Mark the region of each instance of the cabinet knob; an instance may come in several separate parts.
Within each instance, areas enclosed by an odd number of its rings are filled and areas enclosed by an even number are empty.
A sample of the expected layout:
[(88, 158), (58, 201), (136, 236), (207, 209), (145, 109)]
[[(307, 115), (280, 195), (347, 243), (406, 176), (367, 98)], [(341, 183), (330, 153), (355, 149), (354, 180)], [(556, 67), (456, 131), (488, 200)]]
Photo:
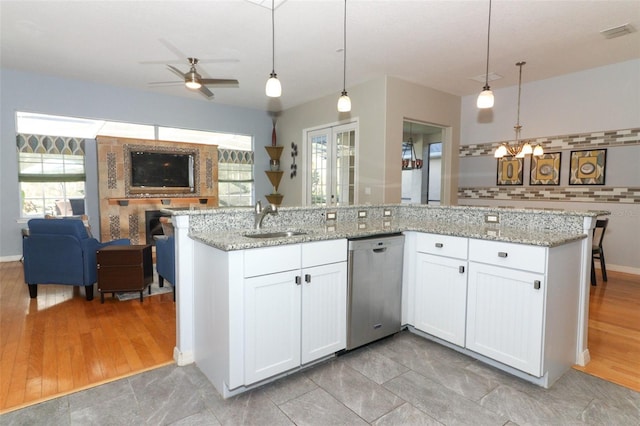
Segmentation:
[(508, 254), (507, 252), (498, 252), (498, 257), (505, 258), (507, 258)]
[(305, 274), (305, 282), (310, 283), (311, 281), (311, 275), (309, 274)]
[(538, 290), (539, 288), (540, 290), (541, 285), (541, 281), (539, 280), (535, 280), (534, 283), (534, 289)]
[(459, 266), (459, 273), (463, 274), (465, 271), (465, 266)]
[(300, 276), (296, 276), (295, 279), (295, 284), (297, 285), (301, 285), (301, 283), (302, 281)]
[(441, 248), (443, 247), (443, 243), (435, 243), (435, 247), (437, 248)]

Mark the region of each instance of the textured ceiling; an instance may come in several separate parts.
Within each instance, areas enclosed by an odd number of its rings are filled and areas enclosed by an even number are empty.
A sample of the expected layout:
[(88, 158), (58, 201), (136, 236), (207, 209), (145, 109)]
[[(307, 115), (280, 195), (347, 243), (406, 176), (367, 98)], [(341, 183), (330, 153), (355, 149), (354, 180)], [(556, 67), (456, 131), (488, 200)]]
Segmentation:
[[(275, 11), (275, 69), (282, 83), (283, 95), (279, 100), (269, 100), (264, 93), (264, 85), (271, 70), (271, 3), (258, 0), (200, 1), (0, 1), (1, 26), (1, 61), (3, 67), (198, 99), (203, 101), (268, 110), (285, 109), (333, 93), (337, 99), (342, 89), (343, 1), (281, 0)], [(470, 79), (485, 73), (488, 1), (392, 1), (349, 0), (347, 4), (347, 87), (386, 75), (392, 76), (457, 95), (477, 94), (484, 84)], [(628, 23), (640, 30), (640, 1), (569, 1), (493, 0), (491, 38), (490, 71), (505, 77), (490, 83), (493, 89), (517, 84), (517, 61), (527, 60), (523, 82), (543, 79), (640, 57), (640, 32), (609, 40), (600, 35), (601, 30)], [(194, 56), (204, 60), (199, 69), (203, 77), (239, 79), (240, 88), (214, 88), (215, 99), (211, 101), (181, 86), (157, 87), (148, 83), (177, 80), (164, 64), (169, 63), (186, 72), (186, 56)]]

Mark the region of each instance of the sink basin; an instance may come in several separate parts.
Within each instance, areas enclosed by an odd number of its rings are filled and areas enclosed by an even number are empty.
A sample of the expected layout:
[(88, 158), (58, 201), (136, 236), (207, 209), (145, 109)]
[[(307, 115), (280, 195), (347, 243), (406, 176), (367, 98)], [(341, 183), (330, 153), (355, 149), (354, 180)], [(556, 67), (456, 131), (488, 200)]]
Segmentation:
[(307, 232), (295, 231), (280, 231), (276, 232), (252, 233), (244, 234), (245, 237), (252, 238), (283, 238), (301, 235), (305, 235)]

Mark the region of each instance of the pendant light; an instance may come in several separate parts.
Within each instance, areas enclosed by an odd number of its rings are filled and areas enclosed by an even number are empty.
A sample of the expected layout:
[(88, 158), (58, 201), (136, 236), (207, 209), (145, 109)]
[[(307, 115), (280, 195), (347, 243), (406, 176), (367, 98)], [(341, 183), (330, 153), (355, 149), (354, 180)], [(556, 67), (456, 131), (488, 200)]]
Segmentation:
[(346, 88), (346, 4), (347, 0), (344, 0), (344, 32), (343, 59), (343, 90), (337, 104), (337, 108), (339, 112), (347, 112), (351, 111), (351, 101), (347, 93)]
[(494, 96), (488, 84), (489, 64), (490, 33), (491, 13), (491, 6), (492, 2), (489, 0), (489, 14), (488, 25), (487, 48), (487, 59), (486, 64), (485, 85), (482, 92), (480, 94), (477, 99), (477, 107), (481, 109), (485, 109), (493, 107), (494, 103)]
[(281, 96), (282, 89), (280, 81), (279, 81), (275, 72), (275, 35), (274, 12), (274, 0), (272, 0), (272, 8), (271, 12), (272, 18), (272, 71), (269, 78), (266, 83), (265, 92), (268, 97), (272, 97), (276, 98)]
[(537, 145), (534, 150), (529, 142), (520, 142), (520, 132), (522, 127), (519, 120), (520, 114), (521, 85), (522, 79), (522, 68), (527, 62), (522, 61), (515, 64), (519, 67), (518, 99), (517, 104), (517, 122), (514, 127), (515, 133), (515, 145), (513, 146), (507, 143), (501, 144), (496, 150), (494, 154), (494, 158), (501, 158), (505, 156), (513, 156), (517, 158), (522, 158), (526, 155), (531, 154), (534, 156), (540, 156), (544, 154), (544, 151), (541, 145)]

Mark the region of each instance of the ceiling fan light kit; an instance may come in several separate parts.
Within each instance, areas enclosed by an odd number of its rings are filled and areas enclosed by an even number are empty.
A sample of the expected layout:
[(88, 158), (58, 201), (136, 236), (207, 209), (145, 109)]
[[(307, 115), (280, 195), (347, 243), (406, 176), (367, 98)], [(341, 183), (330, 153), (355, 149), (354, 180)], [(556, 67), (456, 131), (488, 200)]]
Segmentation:
[(185, 76), (185, 84), (187, 88), (195, 90), (200, 89), (202, 85), (200, 82), (200, 77), (193, 67)]
[(485, 78), (485, 85), (482, 92), (480, 94), (477, 99), (477, 108), (483, 109), (492, 108), (494, 104), (494, 96), (488, 84), (489, 72), (489, 57), (490, 37), (491, 15), (491, 7), (493, 1), (489, 0), (489, 13), (488, 24), (487, 47), (486, 69)]
[(337, 107), (338, 112), (347, 112), (351, 111), (351, 101), (347, 93), (346, 88), (346, 9), (347, 11), (346, 4), (347, 0), (344, 0), (344, 18), (343, 57), (343, 90), (338, 100)]
[(268, 97), (272, 97), (276, 98), (281, 96), (282, 90), (281, 84), (277, 77), (277, 75), (275, 72), (275, 34), (274, 11), (274, 0), (272, 0), (271, 14), (272, 20), (272, 71), (269, 78), (266, 83), (265, 92)]

